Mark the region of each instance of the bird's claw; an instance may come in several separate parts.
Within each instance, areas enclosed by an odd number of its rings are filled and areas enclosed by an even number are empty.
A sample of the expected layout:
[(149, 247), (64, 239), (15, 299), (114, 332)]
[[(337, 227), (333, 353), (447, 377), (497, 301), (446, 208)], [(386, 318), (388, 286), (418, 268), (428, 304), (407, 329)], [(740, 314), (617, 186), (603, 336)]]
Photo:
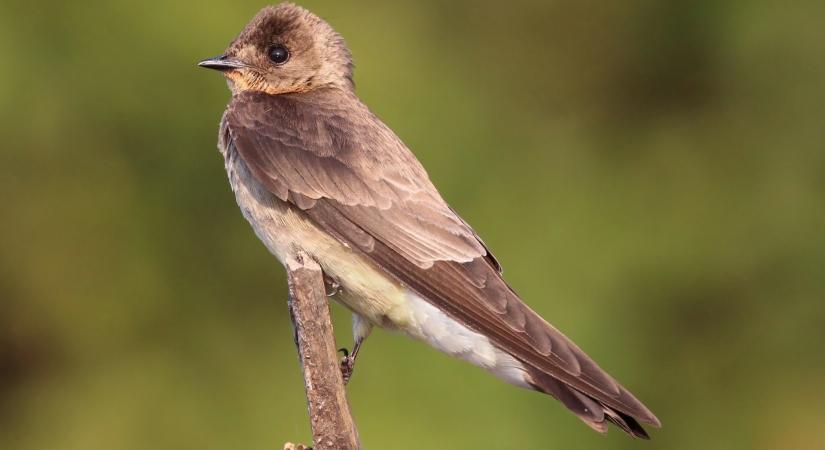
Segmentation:
[(324, 282), (326, 290), (326, 297), (330, 297), (334, 296), (342, 291), (340, 283), (335, 279), (324, 275)]
[(340, 368), (343, 381), (345, 386), (347, 385), (352, 375), (354, 370), (355, 360), (355, 356), (349, 353), (346, 347), (338, 350), (344, 354), (344, 356), (340, 362)]

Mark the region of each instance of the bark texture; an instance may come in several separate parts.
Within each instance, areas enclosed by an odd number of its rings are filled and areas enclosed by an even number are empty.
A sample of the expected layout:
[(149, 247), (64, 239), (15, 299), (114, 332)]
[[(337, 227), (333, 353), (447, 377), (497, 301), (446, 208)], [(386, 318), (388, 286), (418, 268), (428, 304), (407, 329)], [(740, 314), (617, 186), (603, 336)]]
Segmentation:
[(301, 254), (286, 261), (289, 289), (289, 310), (292, 321), (305, 384), (305, 388), (315, 450), (357, 450), (361, 448), (356, 427), (350, 411), (340, 368), (322, 272), (320, 266), (306, 255)]

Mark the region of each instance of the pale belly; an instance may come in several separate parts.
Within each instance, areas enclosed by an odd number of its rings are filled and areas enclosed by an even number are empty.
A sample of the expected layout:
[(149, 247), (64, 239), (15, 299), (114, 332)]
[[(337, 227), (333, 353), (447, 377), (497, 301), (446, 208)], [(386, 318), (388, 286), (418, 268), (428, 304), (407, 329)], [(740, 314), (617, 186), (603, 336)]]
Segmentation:
[(333, 298), (375, 326), (399, 331), (415, 339), (420, 340), (445, 353), (458, 357), (488, 370), (511, 384), (527, 387), (522, 364), (493, 345), (488, 338), (463, 325), (394, 280), (367, 260), (365, 256), (322, 231), (302, 212), (272, 195), (252, 177), (244, 164), (233, 151), (226, 159), (226, 169), (239, 206), (261, 241), (283, 264), (286, 259), (300, 251), (305, 252), (320, 265), (325, 275), (340, 283), (341, 292)]

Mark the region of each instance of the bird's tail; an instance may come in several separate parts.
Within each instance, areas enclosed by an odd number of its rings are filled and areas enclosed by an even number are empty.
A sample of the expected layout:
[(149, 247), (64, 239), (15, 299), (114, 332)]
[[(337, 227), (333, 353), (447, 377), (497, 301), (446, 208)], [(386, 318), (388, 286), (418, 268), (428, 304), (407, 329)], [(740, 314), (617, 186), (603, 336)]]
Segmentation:
[(531, 384), (536, 390), (550, 395), (557, 399), (589, 426), (600, 433), (607, 433), (607, 422), (611, 422), (633, 437), (649, 439), (648, 435), (636, 419), (631, 416), (606, 405), (551, 376), (539, 370), (530, 371)]

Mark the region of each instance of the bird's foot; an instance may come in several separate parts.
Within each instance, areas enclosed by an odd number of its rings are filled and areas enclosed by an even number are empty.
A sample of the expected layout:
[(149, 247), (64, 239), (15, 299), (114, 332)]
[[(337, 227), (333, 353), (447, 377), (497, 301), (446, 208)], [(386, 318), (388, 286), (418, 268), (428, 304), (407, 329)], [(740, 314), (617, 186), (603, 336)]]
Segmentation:
[(336, 279), (329, 277), (324, 274), (324, 281), (326, 292), (327, 297), (331, 297), (341, 292), (342, 288), (340, 284)]
[(354, 371), (355, 361), (355, 354), (350, 354), (346, 348), (339, 349), (344, 355), (340, 362), (340, 368), (344, 384), (347, 385)]

